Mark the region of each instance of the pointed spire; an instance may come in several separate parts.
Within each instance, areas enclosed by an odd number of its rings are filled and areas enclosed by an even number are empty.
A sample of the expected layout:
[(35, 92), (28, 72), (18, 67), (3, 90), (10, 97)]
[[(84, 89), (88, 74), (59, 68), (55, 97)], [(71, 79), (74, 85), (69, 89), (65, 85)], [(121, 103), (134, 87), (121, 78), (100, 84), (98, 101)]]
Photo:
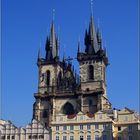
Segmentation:
[(89, 30), (88, 35), (86, 31), (85, 36), (85, 43), (86, 47), (85, 52), (89, 54), (93, 54), (98, 52), (99, 48), (97, 39), (95, 27), (93, 17), (91, 14), (89, 26)]
[(50, 35), (51, 36), (47, 37), (46, 44), (46, 60), (50, 61), (54, 60), (52, 61), (56, 60), (57, 57), (58, 59), (58, 49), (59, 45), (58, 42), (58, 38), (56, 36), (55, 31), (54, 20), (52, 20), (51, 29)]
[(56, 55), (56, 39), (55, 30), (54, 21), (52, 21), (51, 29), (50, 42), (50, 46), (52, 49), (52, 53), (54, 58)]

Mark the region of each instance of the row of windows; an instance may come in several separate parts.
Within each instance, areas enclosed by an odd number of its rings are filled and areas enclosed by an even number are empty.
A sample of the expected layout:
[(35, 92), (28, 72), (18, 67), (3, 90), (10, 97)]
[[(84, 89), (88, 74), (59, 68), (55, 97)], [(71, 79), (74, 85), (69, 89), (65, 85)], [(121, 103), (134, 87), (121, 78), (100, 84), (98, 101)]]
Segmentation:
[[(94, 80), (94, 69), (93, 65), (89, 65), (88, 69), (89, 79), (90, 80)], [(46, 75), (46, 82), (47, 86), (50, 86), (50, 80), (51, 74), (49, 70), (47, 70)], [(61, 80), (61, 71), (59, 75), (58, 74), (58, 79)], [(44, 77), (44, 74), (43, 75)], [(43, 77), (43, 79), (44, 79), (44, 78)]]
[[(100, 140), (101, 139), (99, 135), (95, 135), (95, 136), (94, 140)], [(108, 139), (107, 135), (103, 135), (102, 138), (102, 140), (108, 140)], [(91, 140), (91, 135), (87, 135), (86, 140)], [(84, 136), (82, 134), (79, 138), (80, 140), (84, 140)], [(63, 139), (61, 140), (68, 140), (68, 137), (67, 136), (63, 136)], [(128, 140), (133, 140), (133, 137), (132, 136), (128, 136)], [(70, 140), (74, 140), (74, 136), (70, 136), (69, 139)], [(118, 140), (122, 140), (124, 139), (120, 136), (118, 136)], [(56, 136), (56, 140), (60, 140), (60, 137), (58, 136)]]
[[(74, 136), (66, 137), (68, 136), (63, 136), (63, 139), (61, 140), (68, 140), (69, 137), (69, 140), (74, 140)], [(95, 139), (93, 140), (100, 140), (100, 136), (99, 135), (95, 135)], [(102, 140), (107, 140), (107, 135), (103, 135), (102, 138)], [(86, 140), (91, 140), (91, 135), (87, 135)], [(82, 134), (79, 138), (80, 140), (84, 140), (84, 136)], [(56, 140), (60, 140), (60, 137), (58, 136), (56, 136)]]
[[(84, 128), (85, 126), (87, 130), (90, 130), (91, 129), (91, 125), (89, 124), (85, 125), (80, 125), (79, 128), (81, 130), (85, 129)], [(111, 125), (107, 124), (103, 124), (102, 127), (104, 129), (110, 129), (111, 127)], [(95, 124), (94, 127), (95, 129), (99, 129), (99, 124)], [(74, 130), (74, 126), (72, 124), (70, 127), (69, 125), (70, 130)], [(63, 126), (63, 130), (67, 130), (68, 129), (68, 126)], [(59, 131), (60, 129), (60, 127), (58, 126), (56, 126), (56, 131)]]
[[(1, 139), (4, 140), (6, 139), (6, 136), (1, 136)], [(11, 139), (15, 139), (15, 136), (11, 136)], [(10, 139), (10, 136), (8, 134), (7, 139)]]
[[(39, 139), (37, 138), (41, 139), (44, 139), (44, 135), (38, 135), (40, 136), (35, 135), (31, 136), (30, 134), (28, 137), (30, 139), (34, 138), (32, 139)], [(6, 139), (6, 136), (1, 136), (1, 139), (4, 140)], [(11, 136), (11, 139), (15, 139), (15, 136)], [(7, 139), (10, 139), (10, 136), (8, 134)]]
[(44, 135), (38, 135), (40, 136), (36, 135), (32, 135), (34, 136), (29, 135), (28, 138), (30, 139), (34, 138), (32, 139), (39, 139), (37, 138), (41, 139), (44, 139)]

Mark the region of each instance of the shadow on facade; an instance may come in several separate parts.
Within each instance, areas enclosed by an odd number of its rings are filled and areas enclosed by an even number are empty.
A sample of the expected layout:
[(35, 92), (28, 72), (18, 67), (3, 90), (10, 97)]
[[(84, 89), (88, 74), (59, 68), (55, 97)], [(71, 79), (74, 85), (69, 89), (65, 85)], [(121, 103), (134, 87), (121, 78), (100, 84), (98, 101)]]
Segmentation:
[(130, 130), (127, 128), (126, 128), (122, 130), (116, 130), (119, 132), (114, 132), (113, 135), (113, 140), (140, 140), (140, 130), (138, 130), (138, 126), (137, 125), (134, 129)]

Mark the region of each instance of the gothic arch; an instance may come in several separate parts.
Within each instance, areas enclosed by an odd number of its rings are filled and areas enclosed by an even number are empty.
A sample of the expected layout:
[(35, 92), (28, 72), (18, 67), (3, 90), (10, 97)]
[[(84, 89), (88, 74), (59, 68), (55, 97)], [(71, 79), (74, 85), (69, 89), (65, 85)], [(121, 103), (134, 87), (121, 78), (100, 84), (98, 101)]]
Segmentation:
[(68, 103), (65, 103), (62, 109), (62, 112), (67, 115), (71, 115), (74, 114), (74, 107), (71, 103), (67, 102)]

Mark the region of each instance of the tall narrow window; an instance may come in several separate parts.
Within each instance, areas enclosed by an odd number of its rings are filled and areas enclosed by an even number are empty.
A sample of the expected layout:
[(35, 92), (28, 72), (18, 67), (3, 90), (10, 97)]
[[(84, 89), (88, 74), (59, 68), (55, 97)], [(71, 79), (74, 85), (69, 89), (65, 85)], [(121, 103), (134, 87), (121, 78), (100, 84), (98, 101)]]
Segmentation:
[(59, 136), (56, 136), (56, 140), (59, 140)]
[(91, 65), (89, 65), (89, 80), (93, 80), (94, 78), (94, 67)]
[(91, 129), (91, 125), (89, 123), (87, 126), (87, 130), (90, 130)]
[(59, 126), (56, 126), (56, 131), (59, 131)]
[(47, 81), (46, 82), (47, 86), (50, 86), (50, 72), (51, 71), (47, 70)]
[(103, 140), (107, 140), (107, 135), (103, 135)]
[(74, 140), (74, 136), (70, 136), (70, 140)]
[(95, 135), (95, 140), (99, 140), (100, 139), (99, 135)]
[(80, 130), (83, 130), (83, 125), (80, 125)]
[(74, 130), (74, 126), (72, 125), (70, 125), (70, 130)]
[(62, 74), (60, 70), (58, 77), (59, 81), (58, 79), (58, 82), (61, 82), (62, 78)]
[(132, 125), (129, 125), (128, 127), (128, 131), (131, 132), (132, 132)]
[(122, 140), (120, 135), (119, 137), (118, 135), (118, 140)]
[(128, 140), (133, 140), (133, 137), (131, 136), (129, 136)]
[(95, 129), (99, 129), (99, 125), (97, 124), (95, 124)]
[(91, 140), (91, 135), (87, 135), (87, 140)]
[(63, 140), (67, 140), (67, 136), (63, 136)]

